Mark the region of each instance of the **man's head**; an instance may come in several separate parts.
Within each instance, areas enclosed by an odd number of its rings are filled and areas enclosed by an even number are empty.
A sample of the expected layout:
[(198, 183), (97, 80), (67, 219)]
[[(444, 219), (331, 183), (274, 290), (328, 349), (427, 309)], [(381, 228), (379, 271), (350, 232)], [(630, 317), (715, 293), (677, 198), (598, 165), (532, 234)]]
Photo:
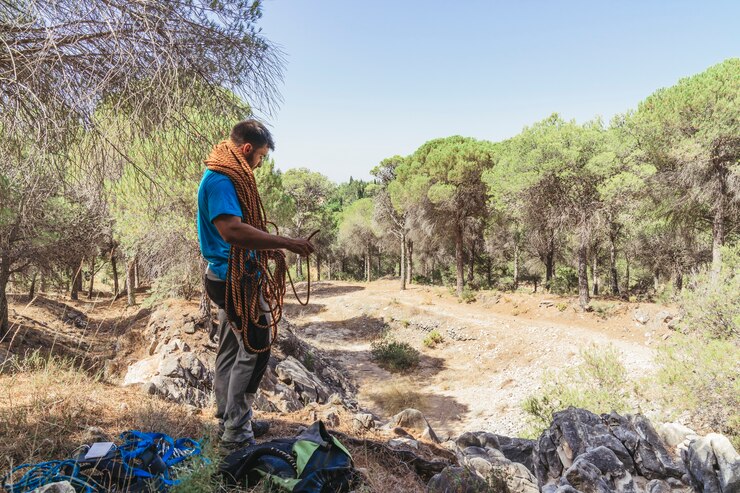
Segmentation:
[(274, 150), (274, 142), (270, 133), (264, 125), (256, 120), (251, 119), (237, 123), (233, 128), (230, 135), (231, 141), (240, 149), (251, 168), (255, 169), (260, 166), (263, 158), (267, 155), (270, 150)]

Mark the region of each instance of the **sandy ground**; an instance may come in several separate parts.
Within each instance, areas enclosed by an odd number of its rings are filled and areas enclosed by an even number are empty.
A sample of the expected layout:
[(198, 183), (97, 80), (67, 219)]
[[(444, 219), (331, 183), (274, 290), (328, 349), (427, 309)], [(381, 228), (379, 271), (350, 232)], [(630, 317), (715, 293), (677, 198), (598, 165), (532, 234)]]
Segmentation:
[[(460, 303), (446, 288), (413, 285), (401, 293), (397, 281), (376, 281), (369, 283), (324, 282), (312, 284), (311, 303), (304, 307), (292, 300), (286, 301), (286, 315), (295, 326), (298, 335), (332, 355), (337, 363), (353, 376), (358, 385), (360, 404), (383, 418), (389, 415), (378, 395), (394, 388), (402, 392), (416, 392), (420, 406), (440, 437), (453, 436), (465, 431), (484, 430), (511, 436), (523, 432), (525, 416), (520, 405), (525, 398), (536, 393), (547, 371), (560, 371), (579, 362), (579, 350), (593, 344), (600, 346), (611, 344), (619, 350), (631, 377), (644, 377), (652, 372), (656, 343), (671, 335), (666, 325), (654, 320), (654, 315), (666, 307), (605, 300), (597, 302), (609, 312), (606, 318), (595, 313), (583, 313), (577, 310), (577, 300), (522, 292), (513, 294), (481, 293), (473, 304)], [(371, 342), (382, 335), (389, 330), (394, 339), (409, 343), (423, 354), (419, 367), (404, 374), (390, 373), (377, 366), (371, 359)], [(428, 330), (436, 327), (446, 341), (432, 350), (421, 344)], [(632, 313), (639, 307), (652, 315), (653, 321), (644, 326), (636, 322)]]

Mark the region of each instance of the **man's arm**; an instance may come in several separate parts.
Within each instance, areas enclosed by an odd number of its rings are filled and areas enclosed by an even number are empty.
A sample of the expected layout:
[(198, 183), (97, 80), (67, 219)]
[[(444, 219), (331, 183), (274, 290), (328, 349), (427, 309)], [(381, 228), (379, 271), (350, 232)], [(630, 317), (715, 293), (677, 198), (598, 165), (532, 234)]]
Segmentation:
[(294, 239), (268, 233), (260, 230), (242, 222), (240, 217), (231, 215), (224, 214), (217, 217), (212, 221), (221, 236), (226, 242), (232, 245), (252, 250), (286, 249), (299, 255), (306, 256), (313, 252), (314, 248), (308, 240), (302, 239)]

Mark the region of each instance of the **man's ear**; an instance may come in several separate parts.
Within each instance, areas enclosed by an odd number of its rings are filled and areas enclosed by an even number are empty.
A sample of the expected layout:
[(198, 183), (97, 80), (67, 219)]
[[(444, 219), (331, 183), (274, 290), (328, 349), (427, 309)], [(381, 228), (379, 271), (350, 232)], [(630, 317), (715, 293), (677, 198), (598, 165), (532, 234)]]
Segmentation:
[(253, 147), (251, 143), (245, 143), (242, 147), (242, 151), (244, 154), (248, 154), (252, 151), (252, 147)]

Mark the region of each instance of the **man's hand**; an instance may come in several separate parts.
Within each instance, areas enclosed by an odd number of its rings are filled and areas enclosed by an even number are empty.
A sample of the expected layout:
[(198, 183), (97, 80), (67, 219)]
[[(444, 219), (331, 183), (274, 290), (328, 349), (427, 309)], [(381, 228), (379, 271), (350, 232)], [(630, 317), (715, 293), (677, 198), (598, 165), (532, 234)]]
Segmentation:
[(307, 256), (314, 252), (314, 247), (308, 239), (291, 239), (286, 246), (287, 249), (292, 252), (301, 256)]

